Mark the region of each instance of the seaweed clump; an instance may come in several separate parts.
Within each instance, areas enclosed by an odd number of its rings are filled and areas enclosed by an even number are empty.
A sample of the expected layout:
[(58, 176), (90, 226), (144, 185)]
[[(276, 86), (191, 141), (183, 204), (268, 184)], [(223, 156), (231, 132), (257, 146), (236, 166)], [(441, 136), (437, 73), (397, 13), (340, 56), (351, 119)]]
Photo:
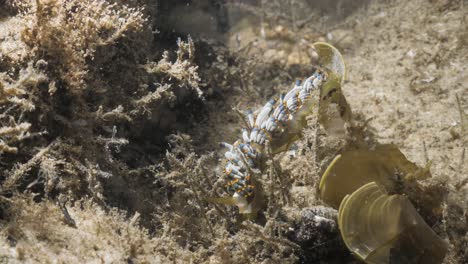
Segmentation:
[[(167, 147), (167, 136), (175, 129), (187, 129), (195, 115), (181, 115), (187, 107), (202, 105), (203, 93), (199, 84), (198, 69), (194, 62), (195, 47), (190, 37), (185, 41), (170, 41), (172, 48), (168, 51), (156, 49), (155, 43), (164, 43), (165, 39), (155, 39), (151, 26), (156, 10), (142, 1), (131, 2), (38, 0), (34, 1), (7, 1), (0, 23), (0, 57), (0, 153), (2, 160), (0, 167), (2, 224), (7, 227), (4, 233), (17, 255), (12, 257), (21, 260), (34, 259), (39, 262), (55, 257), (73, 262), (74, 258), (50, 252), (47, 246), (37, 242), (47, 237), (54, 240), (69, 236), (66, 226), (76, 227), (86, 238), (86, 219), (96, 213), (96, 222), (90, 223), (90, 229), (101, 228), (101, 242), (106, 235), (124, 236), (129, 215), (137, 215), (133, 224), (137, 230), (130, 236), (150, 244), (148, 233), (138, 223), (148, 226), (153, 218), (149, 212), (156, 209), (140, 202), (152, 198), (150, 191), (138, 192), (148, 197), (135, 195), (143, 184), (147, 190), (157, 189), (153, 175)], [(130, 249), (118, 249), (122, 256), (111, 257), (112, 261), (121, 261), (143, 255), (138, 245), (132, 246), (127, 239), (122, 239)], [(80, 251), (70, 252), (75, 258), (88, 255)], [(113, 227), (106, 218), (115, 218), (114, 222), (118, 227)], [(99, 252), (94, 258), (106, 258)], [(126, 210), (128, 216), (116, 209)], [(188, 122), (175, 122), (181, 118)], [(138, 211), (145, 213), (140, 217)], [(109, 238), (113, 242), (119, 239)]]
[[(21, 22), (8, 27), (9, 20), (15, 20), (15, 15), (2, 22), (13, 36), (14, 45), (24, 48), (22, 56), (14, 56), (2, 49), (2, 54), (6, 59), (2, 68), (9, 68), (1, 74), (2, 131), (2, 153), (15, 154), (19, 156), (5, 156), (14, 159), (26, 159), (42, 154), (26, 168), (16, 167), (9, 163), (4, 164), (4, 191), (23, 187), (37, 179), (36, 185), (50, 182), (47, 195), (55, 191), (71, 191), (78, 197), (95, 192), (82, 185), (89, 181), (80, 179), (99, 177), (109, 178), (112, 174), (122, 174), (128, 167), (137, 166), (128, 158), (132, 154), (120, 149), (125, 145), (130, 145), (139, 138), (150, 139), (146, 135), (133, 133), (138, 129), (145, 131), (148, 126), (158, 127), (162, 132), (149, 145), (160, 145), (171, 128), (157, 117), (163, 115), (177, 115), (177, 104), (201, 99), (202, 93), (198, 86), (197, 67), (192, 64), (194, 48), (191, 40), (178, 42), (177, 59), (172, 63), (168, 52), (155, 54), (156, 63), (149, 61), (152, 35), (148, 25), (148, 15), (142, 7), (134, 7), (103, 1), (64, 1), (46, 0), (23, 3), (28, 7), (20, 11)], [(58, 174), (56, 169), (62, 172), (60, 177), (52, 176)], [(153, 151), (151, 155), (158, 155), (158, 151)], [(20, 143), (29, 140), (26, 145)]]

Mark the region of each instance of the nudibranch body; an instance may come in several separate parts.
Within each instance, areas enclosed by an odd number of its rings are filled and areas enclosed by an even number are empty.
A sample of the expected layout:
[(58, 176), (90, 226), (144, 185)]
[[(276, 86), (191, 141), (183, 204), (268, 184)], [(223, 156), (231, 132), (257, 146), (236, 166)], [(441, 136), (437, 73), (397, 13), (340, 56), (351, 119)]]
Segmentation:
[(313, 107), (318, 107), (320, 89), (327, 77), (326, 72), (319, 68), (314, 68), (312, 75), (303, 82), (297, 81), (292, 89), (286, 94), (270, 100), (258, 111), (247, 111), (246, 118), (247, 127), (242, 129), (242, 137), (233, 144), (221, 143), (227, 150), (224, 154), (224, 173), (227, 181), (226, 188), (232, 199), (216, 201), (238, 206), (240, 214), (250, 215), (254, 217), (264, 204), (262, 190), (260, 185), (256, 178), (264, 169), (267, 156), (267, 147), (270, 153), (276, 153), (285, 150), (294, 140), (298, 139), (305, 122), (305, 118), (310, 112)]
[(254, 112), (250, 110), (246, 112), (246, 127), (242, 129), (242, 137), (233, 144), (221, 143), (227, 150), (224, 155), (223, 169), (227, 184), (226, 189), (232, 197), (206, 198), (207, 201), (238, 206), (241, 217), (254, 219), (259, 211), (264, 209), (266, 203), (261, 185), (258, 179), (264, 170), (269, 156), (287, 150), (292, 143), (300, 138), (302, 130), (307, 124), (306, 116), (313, 115), (319, 116), (319, 104), (322, 98), (334, 98), (332, 94), (340, 88), (345, 77), (345, 66), (344, 61), (339, 51), (328, 43), (318, 42), (311, 45), (317, 50), (319, 67), (312, 67), (312, 74), (304, 82), (296, 81), (292, 89), (285, 94), (270, 100), (260, 109)]

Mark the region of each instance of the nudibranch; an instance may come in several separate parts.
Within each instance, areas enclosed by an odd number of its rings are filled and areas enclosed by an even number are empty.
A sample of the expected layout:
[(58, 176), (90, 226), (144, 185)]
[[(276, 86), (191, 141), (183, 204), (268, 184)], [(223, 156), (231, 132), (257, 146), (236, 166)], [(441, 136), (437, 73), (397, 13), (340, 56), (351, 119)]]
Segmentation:
[(262, 187), (258, 179), (265, 167), (265, 163), (269, 154), (275, 154), (287, 150), (292, 143), (301, 137), (302, 130), (306, 124), (306, 117), (316, 111), (319, 106), (320, 97), (324, 89), (328, 89), (332, 86), (340, 85), (344, 77), (344, 62), (337, 49), (326, 43), (314, 43), (315, 47), (319, 56), (319, 65), (312, 68), (311, 75), (303, 81), (297, 80), (290, 91), (268, 101), (263, 107), (256, 111), (248, 110), (245, 116), (247, 127), (243, 128), (241, 138), (232, 144), (224, 142), (220, 145), (227, 149), (224, 155), (223, 168), (226, 180), (226, 190), (232, 197), (214, 198), (208, 199), (209, 201), (238, 206), (240, 214), (247, 218), (255, 218), (258, 212), (264, 208), (265, 204)]

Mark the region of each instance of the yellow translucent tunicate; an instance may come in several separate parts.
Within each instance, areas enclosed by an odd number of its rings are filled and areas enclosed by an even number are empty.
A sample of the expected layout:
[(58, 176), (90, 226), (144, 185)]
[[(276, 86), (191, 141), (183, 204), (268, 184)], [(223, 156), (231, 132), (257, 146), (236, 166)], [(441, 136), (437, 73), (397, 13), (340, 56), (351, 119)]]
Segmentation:
[(398, 175), (406, 175), (415, 174), (419, 169), (415, 164), (407, 160), (406, 158), (396, 146), (391, 144), (387, 145), (378, 145), (372, 149), (356, 149), (345, 151), (336, 157), (328, 167), (322, 176), (319, 187), (321, 198), (329, 205), (337, 209), (343, 198), (347, 195), (352, 193), (365, 184), (374, 181), (378, 183), (385, 188), (392, 191), (397, 187)]
[(346, 73), (346, 68), (343, 57), (337, 48), (328, 43), (324, 42), (316, 42), (311, 45), (316, 49), (320, 66), (324, 67), (330, 70), (340, 81), (340, 86), (344, 82)]
[(424, 221), (408, 199), (402, 195), (388, 195), (376, 182), (371, 182), (362, 186), (354, 192), (343, 199), (339, 208), (338, 223), (343, 240), (350, 251), (367, 263), (441, 263), (447, 251), (447, 245)]
[(342, 86), (346, 77), (346, 67), (343, 57), (337, 48), (325, 42), (317, 42), (313, 44), (318, 56), (319, 65), (329, 71), (328, 81), (322, 86), (320, 93), (320, 98), (319, 121), (330, 136), (344, 137), (346, 131), (345, 124), (350, 122), (351, 118), (351, 110), (342, 92)]

